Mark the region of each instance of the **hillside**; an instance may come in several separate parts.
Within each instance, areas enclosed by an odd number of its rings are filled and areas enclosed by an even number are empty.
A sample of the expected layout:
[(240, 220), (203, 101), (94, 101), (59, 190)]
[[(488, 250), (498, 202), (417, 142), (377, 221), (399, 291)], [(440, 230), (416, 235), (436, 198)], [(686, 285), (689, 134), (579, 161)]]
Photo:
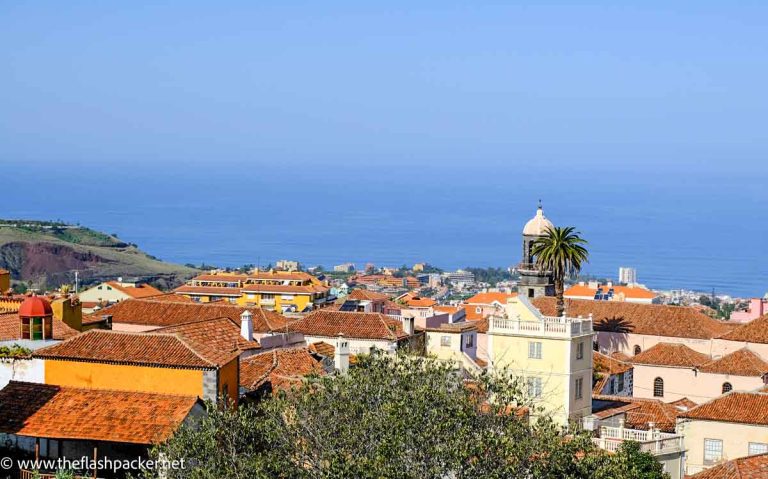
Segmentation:
[(195, 269), (161, 261), (143, 252), (135, 245), (124, 242), (115, 237), (83, 227), (60, 223), (20, 220), (0, 220), (0, 267), (9, 270), (13, 280), (31, 281), (38, 287), (55, 287), (61, 284), (74, 282), (74, 270), (78, 270), (82, 284), (121, 277), (139, 277), (160, 287), (167, 288), (175, 286), (196, 273)]

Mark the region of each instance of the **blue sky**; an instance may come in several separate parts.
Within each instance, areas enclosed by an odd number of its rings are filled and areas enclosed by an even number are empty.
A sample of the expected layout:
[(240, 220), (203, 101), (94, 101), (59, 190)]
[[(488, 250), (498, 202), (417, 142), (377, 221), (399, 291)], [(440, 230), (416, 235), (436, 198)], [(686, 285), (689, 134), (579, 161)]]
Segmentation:
[(0, 2), (0, 126), (1, 160), (48, 162), (242, 163), (423, 164), (474, 162), (479, 166), (510, 162), (627, 162), (634, 165), (728, 161), (749, 166), (764, 158), (768, 73), (767, 4), (718, 2), (591, 2), (587, 4), (528, 2), (71, 2)]

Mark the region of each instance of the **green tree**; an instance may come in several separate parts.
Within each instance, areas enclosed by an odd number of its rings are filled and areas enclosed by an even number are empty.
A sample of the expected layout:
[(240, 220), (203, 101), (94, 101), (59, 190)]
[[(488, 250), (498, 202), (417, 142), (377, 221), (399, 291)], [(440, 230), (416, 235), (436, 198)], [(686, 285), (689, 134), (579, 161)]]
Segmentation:
[[(212, 479), (226, 478), (473, 478), (482, 477), (579, 478), (583, 477), (655, 479), (662, 476), (646, 474), (645, 462), (655, 460), (650, 455), (631, 450), (624, 454), (610, 455), (596, 449), (587, 433), (566, 434), (545, 415), (532, 422), (526, 417), (524, 407), (535, 413), (542, 412), (526, 402), (518, 379), (508, 375), (485, 375), (469, 383), (449, 365), (434, 359), (373, 354), (359, 357), (359, 363), (345, 375), (312, 378), (291, 391), (277, 393), (254, 406), (242, 406), (237, 410), (209, 406), (209, 415), (195, 426), (183, 428), (168, 442), (153, 449), (152, 457), (186, 461), (186, 469), (166, 471), (168, 478)], [(157, 477), (157, 471), (148, 471), (146, 477)]]
[(588, 261), (588, 252), (584, 246), (588, 242), (580, 237), (580, 233), (575, 231), (574, 227), (556, 227), (547, 229), (545, 236), (534, 241), (531, 252), (539, 269), (551, 272), (555, 285), (555, 294), (557, 298), (557, 313), (560, 317), (565, 310), (564, 299), (564, 283), (566, 278), (579, 272), (583, 264)]

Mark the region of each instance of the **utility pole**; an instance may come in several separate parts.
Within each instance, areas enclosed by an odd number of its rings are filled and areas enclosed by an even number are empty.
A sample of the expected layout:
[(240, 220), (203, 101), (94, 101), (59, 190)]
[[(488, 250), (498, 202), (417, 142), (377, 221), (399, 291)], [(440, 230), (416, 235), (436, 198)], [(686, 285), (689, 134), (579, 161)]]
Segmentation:
[(79, 271), (77, 270), (74, 271), (75, 275), (75, 294), (79, 293), (78, 292), (79, 278)]

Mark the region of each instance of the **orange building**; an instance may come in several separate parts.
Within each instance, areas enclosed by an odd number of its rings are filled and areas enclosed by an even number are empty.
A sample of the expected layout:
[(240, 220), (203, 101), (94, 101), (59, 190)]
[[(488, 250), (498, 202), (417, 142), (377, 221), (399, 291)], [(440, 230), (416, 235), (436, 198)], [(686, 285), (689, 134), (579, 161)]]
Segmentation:
[(240, 350), (235, 342), (223, 348), (219, 341), (207, 341), (203, 335), (176, 333), (131, 333), (100, 330), (91, 330), (58, 344), (37, 351), (32, 357), (44, 360), (44, 375), (46, 384), (69, 387), (116, 390), (194, 396), (213, 401), (229, 398), (236, 403), (238, 398), (239, 364)]
[(0, 296), (6, 294), (11, 287), (10, 284), (10, 271), (0, 268)]

